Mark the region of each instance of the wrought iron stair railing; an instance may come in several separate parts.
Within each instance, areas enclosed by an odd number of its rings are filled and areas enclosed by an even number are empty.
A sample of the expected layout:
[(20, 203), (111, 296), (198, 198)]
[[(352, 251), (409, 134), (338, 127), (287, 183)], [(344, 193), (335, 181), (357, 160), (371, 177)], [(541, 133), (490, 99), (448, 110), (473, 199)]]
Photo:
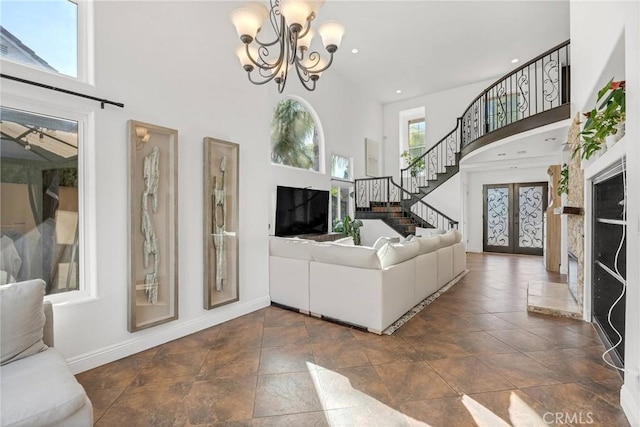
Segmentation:
[(356, 214), (358, 218), (367, 219), (381, 219), (401, 234), (405, 235), (415, 233), (415, 227), (445, 229), (458, 228), (458, 222), (447, 216), (400, 186), (388, 175), (387, 177), (369, 178), (356, 180)]
[(504, 137), (569, 117), (569, 100), (570, 96), (569, 73), (569, 41), (566, 41), (524, 64), (500, 79), (477, 96), (457, 120), (455, 128), (422, 155), (414, 160), (400, 172), (400, 185), (412, 194), (425, 196), (452, 177), (458, 172), (460, 159), (477, 148)]
[[(569, 40), (534, 58), (498, 80), (475, 98), (457, 120), (455, 128), (422, 155), (400, 171), (400, 185), (395, 184), (391, 177), (356, 179), (356, 191), (373, 192), (377, 194), (373, 199), (370, 194), (356, 198), (357, 216), (363, 217), (374, 208), (380, 208), (376, 203), (396, 203), (402, 207), (401, 212), (404, 218), (414, 218), (416, 223), (426, 224), (430, 227), (447, 229), (457, 227), (457, 223), (425, 202), (423, 198), (459, 172), (460, 159), (475, 150), (494, 141), (541, 126), (569, 118), (570, 114), (570, 70)], [(374, 204), (366, 208), (366, 200)]]

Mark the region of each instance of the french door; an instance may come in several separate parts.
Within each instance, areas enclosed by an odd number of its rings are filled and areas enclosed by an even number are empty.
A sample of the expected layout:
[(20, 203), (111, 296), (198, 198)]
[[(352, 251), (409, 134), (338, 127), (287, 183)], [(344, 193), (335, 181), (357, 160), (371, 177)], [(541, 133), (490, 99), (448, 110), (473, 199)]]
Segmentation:
[(515, 253), (519, 254), (542, 255), (544, 238), (543, 227), (543, 215), (547, 207), (547, 182), (535, 182), (533, 183), (501, 184), (483, 185), (483, 251), (490, 252)]

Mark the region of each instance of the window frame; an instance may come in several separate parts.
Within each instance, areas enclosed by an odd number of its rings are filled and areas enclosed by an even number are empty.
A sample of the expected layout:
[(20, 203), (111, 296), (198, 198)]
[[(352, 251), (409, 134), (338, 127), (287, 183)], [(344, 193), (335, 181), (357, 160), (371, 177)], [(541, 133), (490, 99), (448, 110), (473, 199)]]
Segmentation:
[[(340, 193), (340, 189), (347, 189), (350, 194), (355, 191), (355, 185), (353, 181), (348, 181), (337, 179), (331, 179), (330, 186), (330, 192), (334, 188), (338, 188), (338, 210), (340, 210), (341, 203)], [(355, 211), (355, 198), (347, 199), (348, 200), (354, 200), (353, 202), (349, 202), (348, 207), (348, 211), (346, 214), (353, 218)], [(333, 217), (333, 197), (330, 197), (330, 210), (329, 214), (331, 215), (330, 221), (331, 225), (331, 232), (333, 232), (333, 225), (335, 220)], [(337, 219), (344, 219), (345, 213), (343, 212), (341, 216), (339, 211)]]
[[(423, 148), (426, 153), (427, 148), (426, 139), (426, 117), (421, 117), (419, 118), (409, 119), (407, 122), (407, 150), (409, 151), (413, 149), (419, 148)], [(411, 125), (419, 123), (424, 123), (424, 127), (423, 142), (422, 144), (417, 146), (411, 147), (410, 143), (411, 139)]]
[[(354, 175), (353, 170), (354, 161), (353, 157), (349, 156), (344, 156), (340, 154), (335, 153), (331, 153), (330, 158), (329, 174), (332, 181), (334, 180), (353, 183), (353, 179)], [(348, 165), (349, 177), (345, 179), (344, 177), (338, 177), (333, 174), (332, 165), (333, 167), (333, 156), (342, 158), (348, 160)]]
[[(338, 210), (340, 210), (340, 189), (346, 188), (351, 195), (355, 190), (355, 183), (354, 178), (355, 174), (354, 167), (354, 158), (351, 156), (347, 156), (337, 153), (331, 153), (330, 160), (329, 174), (330, 178), (330, 193), (334, 188), (338, 188)], [(349, 164), (349, 179), (346, 179), (333, 176), (333, 171), (330, 169), (333, 164), (332, 160), (333, 156), (340, 157), (348, 160)], [(345, 214), (353, 218), (355, 213), (355, 197), (353, 197), (348, 205), (348, 212), (338, 215), (338, 219), (344, 219)], [(330, 196), (330, 216), (331, 232), (333, 232), (333, 224), (335, 220), (333, 217), (333, 198)]]
[(95, 138), (94, 132), (95, 126), (95, 115), (93, 111), (84, 111), (67, 108), (49, 103), (38, 102), (19, 96), (8, 94), (3, 94), (1, 106), (26, 111), (31, 113), (52, 116), (78, 122), (78, 209), (79, 233), (78, 290), (46, 295), (45, 300), (50, 301), (54, 304), (69, 303), (97, 299), (97, 288), (96, 218), (97, 212), (96, 205)]
[(426, 111), (424, 107), (417, 107), (405, 110), (399, 112), (398, 130), (399, 134), (398, 139), (398, 162), (399, 170), (406, 168), (408, 165), (402, 157), (402, 153), (409, 150), (409, 122), (417, 119), (425, 121), (425, 146), (427, 142)]
[(77, 77), (67, 75), (11, 60), (0, 56), (0, 63), (3, 73), (53, 86), (59, 86), (67, 89), (79, 91), (95, 86), (94, 57), (94, 0), (66, 0), (77, 5)]

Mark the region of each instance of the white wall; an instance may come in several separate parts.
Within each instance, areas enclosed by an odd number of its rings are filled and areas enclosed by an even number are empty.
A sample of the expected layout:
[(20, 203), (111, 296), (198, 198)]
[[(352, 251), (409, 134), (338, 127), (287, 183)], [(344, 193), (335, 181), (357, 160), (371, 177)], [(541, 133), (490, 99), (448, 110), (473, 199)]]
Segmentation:
[(452, 89), (384, 105), (384, 121), (383, 166), (384, 175), (394, 176), (399, 185), (400, 145), (400, 120), (401, 112), (423, 107), (426, 119), (425, 134), (427, 148), (431, 147), (456, 127), (456, 119), (461, 116), (472, 100), (496, 80), (492, 79)]
[(462, 182), (468, 189), (464, 202), (465, 210), (464, 215), (466, 222), (461, 228), (466, 239), (467, 247), (468, 252), (483, 252), (483, 186), (489, 184), (499, 184), (548, 181), (547, 168), (550, 163), (541, 164), (534, 167), (529, 167), (521, 163), (517, 169), (510, 169), (510, 166), (504, 164), (504, 169), (484, 170), (462, 169)]
[(612, 76), (603, 74), (610, 57), (615, 54), (615, 45), (622, 33), (625, 37), (625, 72), (627, 83), (627, 118), (626, 125), (627, 153), (627, 215), (628, 219), (627, 232), (627, 278), (625, 352), (625, 381), (621, 391), (621, 404), (631, 424), (635, 426), (640, 425), (640, 335), (640, 316), (637, 305), (640, 300), (640, 266), (637, 261), (640, 257), (640, 191), (640, 150), (637, 143), (640, 139), (640, 37), (639, 33), (640, 21), (640, 8), (637, 2), (572, 2), (570, 4), (572, 65), (572, 93), (574, 113), (593, 103), (597, 91)]
[[(90, 144), (95, 154), (87, 168), (96, 181), (88, 190), (97, 200), (87, 219), (93, 224), (95, 260), (90, 272), (89, 288), (95, 288), (94, 298), (54, 305), (56, 345), (70, 361), (74, 371), (79, 372), (196, 331), (268, 305), (268, 229), (272, 194), (277, 183), (328, 189), (328, 176), (271, 166), (269, 161), (271, 112), (279, 98), (275, 84), (256, 86), (249, 83), (234, 54), (238, 41), (228, 17), (235, 4), (227, 2), (122, 2), (95, 2), (95, 52), (95, 87), (73, 84), (73, 89), (123, 102), (125, 109), (108, 106), (102, 111), (97, 103), (7, 81), (2, 84), (3, 105), (14, 95), (31, 99), (34, 103), (82, 110), (94, 117)], [(128, 259), (127, 161), (128, 157), (126, 123), (130, 118), (179, 130), (179, 320), (134, 333), (127, 332)], [(203, 219), (203, 141), (206, 136), (240, 143), (240, 301), (211, 311), (203, 310)], [(382, 138), (382, 106), (355, 89), (329, 69), (323, 76), (315, 93), (308, 95), (297, 88), (299, 84), (293, 74), (288, 84), (289, 93), (298, 93), (313, 104), (321, 118), (327, 143), (326, 160), (332, 151), (354, 157), (357, 175), (362, 175), (365, 137)]]
[(381, 220), (362, 220), (363, 224), (360, 230), (361, 234), (361, 244), (364, 246), (372, 246), (379, 237), (397, 237), (404, 240), (404, 236), (398, 233), (391, 227)]

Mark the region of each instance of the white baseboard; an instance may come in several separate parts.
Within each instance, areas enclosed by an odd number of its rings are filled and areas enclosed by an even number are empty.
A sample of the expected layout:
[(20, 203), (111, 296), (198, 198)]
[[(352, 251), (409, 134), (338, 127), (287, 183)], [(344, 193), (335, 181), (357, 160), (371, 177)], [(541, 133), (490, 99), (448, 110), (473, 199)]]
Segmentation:
[(482, 246), (469, 245), (467, 248), (467, 252), (480, 253), (484, 252)]
[(134, 338), (71, 358), (67, 360), (71, 370), (75, 374), (86, 371), (148, 349), (222, 323), (268, 306), (271, 302), (269, 295), (258, 299), (246, 302), (242, 302), (224, 307), (217, 312), (211, 312), (199, 317), (162, 330), (157, 333)]
[(634, 397), (632, 391), (629, 386), (626, 384), (622, 386), (620, 394), (620, 404), (631, 426), (636, 427), (640, 426), (640, 400), (638, 395)]

